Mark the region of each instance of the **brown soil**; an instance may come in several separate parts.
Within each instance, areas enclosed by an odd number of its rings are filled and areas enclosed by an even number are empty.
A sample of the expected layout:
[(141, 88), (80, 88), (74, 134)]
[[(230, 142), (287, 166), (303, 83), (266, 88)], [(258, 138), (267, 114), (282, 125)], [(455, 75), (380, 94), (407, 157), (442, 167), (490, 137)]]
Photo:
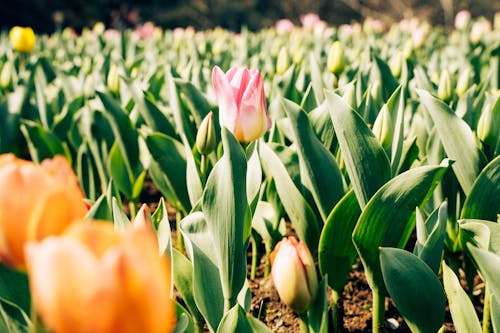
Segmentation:
[[(289, 333), (300, 332), (298, 315), (280, 301), (279, 296), (273, 284), (271, 277), (264, 277), (264, 259), (262, 258), (257, 268), (255, 280), (248, 280), (252, 296), (250, 313), (267, 325), (273, 332), (282, 333)], [(359, 259), (353, 267), (348, 280), (338, 304), (338, 308), (342, 318), (342, 332), (358, 333), (371, 332), (371, 313), (372, 295)], [(411, 332), (398, 312), (392, 301), (387, 296), (386, 301), (386, 331), (392, 333), (407, 333)], [(147, 203), (154, 212), (158, 204), (161, 195), (148, 178), (141, 198), (141, 202)], [(484, 291), (484, 286), (476, 276), (473, 294), (479, 318), (482, 318), (482, 307)], [(176, 244), (175, 210), (167, 203), (172, 230), (173, 243)], [(445, 318), (445, 332), (455, 332), (448, 308)], [(251, 253), (248, 249), (248, 271), (250, 272)], [(461, 279), (465, 289), (465, 281), (462, 275)]]

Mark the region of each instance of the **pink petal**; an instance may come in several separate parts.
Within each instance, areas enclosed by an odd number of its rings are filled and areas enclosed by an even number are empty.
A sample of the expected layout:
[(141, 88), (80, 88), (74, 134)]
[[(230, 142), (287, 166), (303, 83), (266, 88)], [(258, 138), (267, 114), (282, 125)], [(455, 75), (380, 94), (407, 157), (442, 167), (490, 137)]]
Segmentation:
[(221, 126), (228, 128), (233, 133), (237, 125), (238, 110), (235, 98), (234, 99), (233, 89), (229, 82), (227, 77), (221, 69), (217, 66), (215, 66), (212, 73), (212, 82), (218, 104), (219, 104), (219, 118)]

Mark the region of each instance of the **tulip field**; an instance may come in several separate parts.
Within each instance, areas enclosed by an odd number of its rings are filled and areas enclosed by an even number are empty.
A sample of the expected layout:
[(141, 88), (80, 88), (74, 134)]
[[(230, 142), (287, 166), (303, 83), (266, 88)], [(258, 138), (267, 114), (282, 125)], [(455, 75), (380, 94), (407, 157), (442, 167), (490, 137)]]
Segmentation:
[[(69, 28), (47, 35), (20, 26), (0, 33), (0, 332), (104, 333), (231, 332), (419, 332), (500, 333), (500, 19), (498, 12), (493, 22), (463, 11), (457, 14), (454, 28), (448, 30), (415, 18), (387, 25), (375, 19), (335, 27), (308, 13), (299, 26), (286, 19), (267, 29), (235, 33), (219, 28), (199, 32), (190, 27), (165, 30), (149, 22), (133, 30), (115, 31), (100, 23), (78, 34)], [(352, 307), (350, 299), (365, 301)]]

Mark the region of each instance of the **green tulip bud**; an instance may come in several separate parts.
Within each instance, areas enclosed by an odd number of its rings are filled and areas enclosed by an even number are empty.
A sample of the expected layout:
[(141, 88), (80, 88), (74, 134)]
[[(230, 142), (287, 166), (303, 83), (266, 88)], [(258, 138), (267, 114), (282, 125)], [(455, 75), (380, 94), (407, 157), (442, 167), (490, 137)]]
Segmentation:
[(4, 89), (8, 89), (11, 87), (12, 83), (13, 66), (11, 62), (7, 61), (2, 68), (0, 75), (0, 87)]
[(199, 152), (203, 155), (208, 155), (214, 150), (216, 142), (216, 135), (214, 125), (213, 117), (213, 113), (209, 112), (203, 120), (197, 133), (196, 140), (196, 146)]
[(463, 96), (470, 87), (472, 83), (472, 73), (471, 69), (468, 67), (462, 72), (461, 72), (458, 78), (457, 84), (455, 89), (456, 93), (459, 97)]
[(338, 75), (343, 71), (344, 67), (344, 51), (342, 43), (339, 41), (335, 41), (331, 46), (328, 56), (327, 61), (327, 67), (330, 72), (334, 74)]
[(446, 70), (444, 70), (441, 74), (437, 93), (438, 97), (443, 101), (447, 103), (451, 100), (453, 96), (452, 83), (450, 73)]
[(280, 50), (278, 56), (277, 60), (276, 69), (277, 74), (281, 75), (285, 73), (288, 68), (289, 68), (290, 64), (289, 56), (286, 47), (282, 46)]
[(374, 134), (378, 141), (385, 150), (387, 150), (391, 148), (392, 141), (394, 133), (394, 127), (391, 121), (388, 109), (386, 104), (384, 104), (377, 117), (373, 126), (372, 130)]
[(118, 95), (120, 91), (120, 80), (118, 71), (118, 67), (114, 64), (112, 64), (109, 69), (108, 75), (107, 78), (107, 86), (110, 92), (114, 94), (114, 95)]
[(389, 67), (393, 76), (396, 78), (400, 78), (402, 69), (403, 57), (401, 53), (396, 53), (390, 58), (389, 63)]
[(485, 144), (491, 146), (495, 145), (498, 139), (498, 135), (500, 134), (500, 98), (496, 98), (498, 99), (493, 107), (488, 103), (483, 107), (483, 111), (479, 119), (477, 129), (477, 135), (480, 140)]

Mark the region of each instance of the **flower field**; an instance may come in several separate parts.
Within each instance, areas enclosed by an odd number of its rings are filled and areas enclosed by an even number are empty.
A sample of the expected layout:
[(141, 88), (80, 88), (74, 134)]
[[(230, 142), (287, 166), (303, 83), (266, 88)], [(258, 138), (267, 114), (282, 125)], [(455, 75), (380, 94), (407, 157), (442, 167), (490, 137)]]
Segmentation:
[[(106, 333), (111, 332), (349, 332), (343, 305), (347, 284), (351, 289), (353, 276), (361, 276), (370, 288), (370, 321), (352, 332), (500, 332), (500, 13), (493, 22), (460, 11), (455, 20), (455, 28), (449, 31), (413, 18), (388, 26), (373, 18), (351, 25), (331, 26), (312, 13), (303, 17), (300, 27), (282, 19), (275, 26), (256, 32), (180, 28), (166, 31), (149, 22), (134, 30), (114, 31), (99, 23), (79, 34), (68, 28), (50, 35), (37, 34), (30, 28), (16, 27), (0, 36), (0, 332)], [(266, 320), (266, 311), (280, 311), (264, 296), (256, 294), (255, 284), (277, 294), (292, 315), (277, 323)]]

